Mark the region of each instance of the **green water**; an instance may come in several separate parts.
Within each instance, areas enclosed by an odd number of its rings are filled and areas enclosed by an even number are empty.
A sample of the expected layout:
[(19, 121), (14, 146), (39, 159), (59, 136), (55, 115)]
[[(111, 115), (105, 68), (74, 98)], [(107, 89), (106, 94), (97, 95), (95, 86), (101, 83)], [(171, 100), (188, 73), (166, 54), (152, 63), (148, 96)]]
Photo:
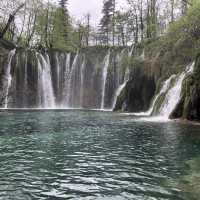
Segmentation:
[(82, 111), (44, 111), (32, 112), (6, 111), (0, 113), (0, 199), (5, 200), (9, 199), (18, 200), (36, 200), (64, 200), (68, 199), (93, 200), (122, 200), (126, 199), (135, 200), (196, 200), (200, 199), (200, 126), (196, 126), (172, 122), (160, 123), (140, 121), (132, 116), (125, 116), (108, 112)]

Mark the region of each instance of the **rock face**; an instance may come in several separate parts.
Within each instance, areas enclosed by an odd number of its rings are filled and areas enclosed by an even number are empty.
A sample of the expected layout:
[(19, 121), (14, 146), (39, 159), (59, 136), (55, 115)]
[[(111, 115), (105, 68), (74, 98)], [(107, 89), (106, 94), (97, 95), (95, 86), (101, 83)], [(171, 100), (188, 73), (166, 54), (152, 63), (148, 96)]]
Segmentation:
[(126, 86), (122, 92), (119, 96), (114, 111), (121, 110), (131, 112), (143, 112), (148, 110), (155, 94), (159, 82), (161, 71), (161, 66), (157, 63), (152, 60), (144, 58), (144, 55), (142, 55), (138, 56), (132, 57), (132, 60), (130, 62), (130, 78)]
[(128, 82), (124, 90), (119, 97), (116, 104), (115, 110), (120, 110), (132, 112), (140, 112), (148, 110), (149, 107), (156, 90), (156, 81), (154, 77), (146, 72), (145, 73), (145, 68), (143, 64), (141, 62), (141, 66), (138, 66), (133, 69), (131, 73), (131, 78)]
[(195, 120), (199, 121), (200, 119), (200, 54), (199, 54), (196, 59), (194, 70), (193, 74), (189, 75), (184, 81), (182, 88), (182, 96), (180, 101), (173, 112), (170, 117), (174, 119), (175, 118), (182, 118), (190, 120)]

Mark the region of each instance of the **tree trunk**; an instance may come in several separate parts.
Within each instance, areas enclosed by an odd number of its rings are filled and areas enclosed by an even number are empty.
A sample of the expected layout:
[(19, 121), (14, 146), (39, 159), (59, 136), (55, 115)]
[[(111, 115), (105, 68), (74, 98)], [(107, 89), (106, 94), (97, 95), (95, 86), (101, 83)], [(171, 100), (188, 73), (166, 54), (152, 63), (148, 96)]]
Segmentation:
[(174, 22), (174, 0), (171, 0), (171, 22)]

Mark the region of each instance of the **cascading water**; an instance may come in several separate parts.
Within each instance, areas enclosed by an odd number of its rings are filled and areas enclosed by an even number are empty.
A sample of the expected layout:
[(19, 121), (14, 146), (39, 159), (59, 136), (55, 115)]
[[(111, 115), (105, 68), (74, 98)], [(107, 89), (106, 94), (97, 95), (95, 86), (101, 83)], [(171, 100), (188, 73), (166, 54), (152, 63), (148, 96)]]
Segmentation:
[(185, 71), (178, 76), (177, 75), (176, 81), (173, 87), (169, 89), (167, 93), (164, 101), (159, 111), (159, 116), (161, 116), (165, 118), (169, 118), (170, 115), (175, 108), (178, 103), (179, 102), (181, 97), (181, 93), (182, 85), (183, 81), (187, 74), (192, 73), (194, 68), (195, 63), (193, 63), (187, 66)]
[[(181, 96), (181, 94), (182, 84), (185, 77), (189, 74), (193, 72), (194, 67), (195, 63), (193, 63), (187, 66), (185, 71), (178, 75), (173, 75), (168, 79), (165, 81), (160, 91), (155, 97), (150, 108), (147, 112), (135, 113), (133, 113), (134, 115), (139, 116), (151, 116), (156, 106), (158, 100), (161, 95), (165, 95), (164, 98), (164, 100), (157, 112), (158, 114), (154, 116), (156, 117), (146, 118), (141, 118), (140, 120), (156, 121), (161, 120), (163, 121), (168, 120), (170, 115), (173, 111), (180, 100)], [(171, 85), (173, 79), (174, 80), (173, 83), (172, 87)]]
[(83, 61), (83, 62), (81, 66), (81, 86), (80, 90), (81, 88), (80, 95), (80, 106), (83, 107), (83, 101), (84, 87), (84, 78), (85, 64), (86, 66), (85, 59), (85, 55)]
[[(128, 79), (129, 72), (124, 70), (122, 66), (129, 53), (126, 48), (118, 51), (109, 50), (105, 56), (104, 50), (97, 57), (96, 54), (91, 55), (91, 52), (85, 51), (81, 51), (75, 54), (71, 53), (66, 53), (54, 51), (44, 54), (32, 50), (18, 51), (14, 61), (15, 67), (12, 74), (13, 78), (12, 85), (8, 84), (7, 88), (8, 77), (11, 78), (9, 67), (4, 70), (6, 75), (5, 82), (4, 93), (9, 93), (5, 89), (12, 90), (11, 99), (9, 106), (13, 108), (74, 108), (103, 109), (107, 108), (112, 109), (113, 105), (113, 101), (116, 101), (118, 95), (125, 85), (125, 83)], [(9, 66), (11, 63), (12, 57), (10, 53), (8, 60)]]
[(104, 109), (105, 103), (105, 97), (106, 83), (108, 70), (110, 58), (110, 49), (104, 60), (103, 76), (102, 77), (102, 93), (101, 97), (102, 95), (101, 100), (101, 109)]
[[(125, 87), (127, 83), (129, 80), (130, 72), (129, 67), (127, 67), (124, 75), (123, 83), (118, 85), (117, 90), (116, 88), (115, 94), (112, 105), (112, 110), (114, 110), (117, 102), (117, 100), (119, 96)], [(134, 50), (134, 46), (132, 46), (130, 51), (128, 52), (128, 56), (130, 59), (132, 55)], [(119, 57), (119, 63), (123, 57), (123, 54), (125, 50), (122, 50), (122, 51)]]
[(150, 116), (152, 113), (154, 109), (155, 105), (157, 101), (160, 96), (166, 93), (170, 86), (171, 80), (176, 77), (176, 75), (172, 75), (171, 77), (164, 82), (160, 91), (155, 97), (151, 105), (151, 106), (148, 111), (144, 112), (136, 113), (134, 113), (134, 115), (139, 116)]
[(57, 91), (59, 91), (60, 85), (60, 65), (58, 55), (58, 53), (55, 54), (56, 63), (56, 67), (57, 81)]
[(4, 103), (4, 108), (8, 108), (8, 101), (9, 95), (9, 91), (11, 84), (12, 79), (11, 72), (11, 67), (12, 59), (16, 52), (16, 49), (12, 50), (11, 50), (8, 56), (7, 64), (5, 65), (4, 70), (4, 80), (5, 86), (3, 86), (3, 90), (2, 94), (3, 94), (2, 98), (1, 98)]
[(26, 55), (27, 53), (27, 52), (25, 52), (25, 59), (24, 74), (24, 91), (23, 104), (26, 105), (27, 105), (27, 100), (26, 96), (28, 96), (25, 94), (28, 94), (28, 65), (27, 67), (28, 63), (28, 59)]
[(44, 108), (55, 108), (55, 100), (52, 83), (51, 75), (51, 71), (49, 57), (47, 54), (45, 54), (46, 60), (42, 54), (37, 53), (38, 65), (38, 89), (39, 107)]
[(68, 55), (67, 53), (65, 57), (64, 70), (64, 82), (63, 95), (63, 99), (62, 106), (64, 107), (68, 107), (69, 96), (69, 92), (70, 86), (69, 87), (70, 81), (70, 61), (71, 55), (69, 52)]
[(79, 56), (79, 53), (77, 53), (75, 57), (70, 71), (68, 80), (67, 81), (66, 92), (65, 90), (66, 98), (65, 96), (66, 102), (66, 106), (69, 107), (73, 107), (74, 94), (74, 90), (72, 89), (74, 89), (73, 85), (74, 87), (73, 82), (74, 82), (73, 79), (76, 74), (76, 69)]
[(134, 49), (134, 44), (131, 48), (131, 49), (128, 54), (129, 58), (132, 56)]
[(145, 60), (145, 50), (143, 49), (141, 56), (140, 55), (141, 60)]
[(129, 77), (130, 71), (129, 73), (129, 68), (127, 68), (125, 74), (123, 83), (119, 86), (115, 93), (115, 94), (112, 106), (112, 109), (113, 111), (117, 102), (117, 100), (119, 96), (125, 87), (128, 81), (129, 81)]

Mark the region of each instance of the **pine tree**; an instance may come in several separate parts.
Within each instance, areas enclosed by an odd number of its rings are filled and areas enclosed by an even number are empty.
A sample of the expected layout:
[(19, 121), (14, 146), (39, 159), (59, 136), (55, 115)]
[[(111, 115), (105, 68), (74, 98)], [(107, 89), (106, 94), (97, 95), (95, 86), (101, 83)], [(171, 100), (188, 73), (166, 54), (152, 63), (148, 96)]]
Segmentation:
[[(115, 0), (104, 0), (103, 4), (103, 8), (102, 10), (103, 16), (100, 22), (100, 32), (102, 36), (103, 40), (103, 43), (109, 44), (109, 35), (112, 31), (114, 36), (114, 21), (115, 5)], [(113, 40), (114, 42), (114, 39)]]
[(67, 8), (68, 0), (60, 0), (59, 3), (61, 11), (62, 19), (63, 17), (62, 22), (63, 26), (62, 30), (63, 28), (62, 32), (63, 36), (66, 40), (67, 43), (69, 39), (69, 35), (70, 23), (68, 10)]

